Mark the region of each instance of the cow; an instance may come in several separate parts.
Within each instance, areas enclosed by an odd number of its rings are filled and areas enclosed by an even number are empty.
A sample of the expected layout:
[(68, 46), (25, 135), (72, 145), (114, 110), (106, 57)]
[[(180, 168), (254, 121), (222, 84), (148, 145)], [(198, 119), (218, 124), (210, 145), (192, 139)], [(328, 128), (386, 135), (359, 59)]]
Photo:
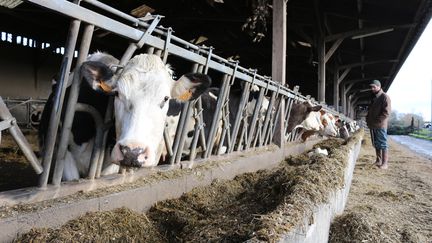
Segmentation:
[[(73, 73), (81, 76), (84, 80), (81, 84), (78, 102), (88, 104), (100, 112), (104, 117), (109, 95), (114, 95), (114, 114), (115, 122), (113, 131), (108, 140), (112, 142), (113, 146), (110, 159), (104, 166), (110, 174), (118, 170), (118, 166), (112, 166), (112, 163), (127, 167), (149, 167), (157, 165), (158, 161), (157, 155), (160, 151), (164, 128), (171, 99), (180, 102), (197, 99), (211, 84), (211, 77), (198, 73), (189, 73), (182, 76), (176, 81), (172, 79), (173, 73), (169, 66), (164, 64), (157, 55), (140, 54), (135, 56), (125, 64), (121, 72), (113, 72), (111, 68), (119, 63), (118, 59), (106, 53), (96, 52), (88, 57), (86, 61)], [(89, 168), (89, 160), (95, 135), (95, 125), (91, 117), (85, 113), (77, 112), (74, 118), (69, 145), (65, 158), (65, 168), (63, 172), (63, 180), (74, 180), (86, 174)], [(45, 145), (47, 126), (53, 104), (54, 94), (51, 94), (43, 112), (39, 134), (40, 147), (42, 151)], [(65, 96), (68, 97), (69, 87)]]
[(333, 115), (321, 109), (319, 111), (315, 111), (310, 113), (307, 119), (306, 119), (299, 125), (295, 128), (300, 129), (300, 131), (298, 135), (302, 141), (306, 141), (306, 139), (315, 134), (318, 134), (322, 136), (327, 136), (336, 137), (338, 134), (336, 126), (336, 120)]
[(347, 128), (347, 123), (344, 121), (338, 118), (337, 118), (336, 122), (336, 126), (338, 129), (338, 133), (340, 138), (345, 139), (347, 139), (350, 135), (349, 130)]

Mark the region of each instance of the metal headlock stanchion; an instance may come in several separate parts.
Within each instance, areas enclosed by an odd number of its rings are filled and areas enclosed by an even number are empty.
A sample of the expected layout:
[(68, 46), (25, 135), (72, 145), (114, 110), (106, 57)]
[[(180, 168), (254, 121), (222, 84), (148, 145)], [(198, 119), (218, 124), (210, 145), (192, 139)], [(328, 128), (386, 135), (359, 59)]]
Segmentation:
[[(242, 120), (243, 125), (241, 128), (240, 136), (236, 151), (239, 151), (244, 148), (245, 148), (249, 140), (247, 132), (248, 131), (249, 121), (248, 122), (249, 115), (248, 115), (246, 110), (247, 108), (247, 101), (251, 90), (255, 84), (256, 79), (257, 75), (257, 70), (255, 69), (251, 71), (253, 71), (253, 77), (249, 87), (248, 88), (247, 93), (247, 97), (245, 97), (245, 105), (244, 105), (242, 110), (241, 111), (243, 115), (244, 113)], [(243, 141), (244, 139), (244, 143), (243, 145)]]
[(204, 158), (208, 158), (211, 154), (213, 149), (214, 144), (220, 116), (225, 99), (225, 95), (226, 91), (227, 90), (230, 83), (229, 80), (229, 75), (225, 74), (222, 79), (222, 83), (217, 100), (216, 108), (207, 139), (206, 138), (207, 144), (207, 150), (205, 151)]
[[(52, 184), (57, 185), (61, 184), (61, 178), (63, 173), (64, 165), (64, 160), (66, 153), (69, 140), (69, 135), (71, 130), (74, 117), (75, 113), (75, 105), (77, 104), (78, 96), (80, 88), (81, 81), (81, 77), (78, 72), (79, 68), (86, 58), (88, 54), (93, 34), (94, 26), (92, 25), (86, 25), (81, 42), (81, 45), (78, 53), (78, 57), (76, 63), (76, 67), (69, 93), (65, 115), (63, 120), (61, 133), (58, 148), (57, 155), (55, 160), (56, 162), (53, 175)], [(99, 124), (95, 123), (96, 127)]]
[[(225, 137), (227, 138), (227, 146), (230, 147), (232, 143), (231, 130), (231, 125), (229, 120), (230, 114), (229, 108), (230, 94), (230, 87), (234, 84), (235, 78), (235, 74), (237, 70), (239, 65), (239, 61), (235, 61), (235, 65), (233, 71), (233, 73), (230, 78), (230, 82), (225, 95), (225, 100), (222, 107), (222, 132), (217, 150), (217, 154), (221, 154), (222, 152), (222, 148), (224, 147)], [(235, 144), (235, 139), (234, 142)]]
[[(184, 110), (183, 108), (182, 114), (183, 116), (183, 112), (185, 112), (184, 116), (182, 120), (181, 127), (179, 123), (179, 125), (176, 132), (176, 138), (178, 137), (179, 138), (178, 142), (178, 146), (175, 151), (174, 155), (175, 158), (174, 163), (179, 163), (181, 159), (186, 137), (188, 130), (187, 130), (189, 122), (190, 122), (189, 117), (191, 117), (192, 110), (195, 102), (193, 101), (187, 101), (184, 105)], [(194, 64), (192, 68), (192, 72), (196, 72), (198, 69), (198, 64)]]
[(67, 86), (67, 82), (69, 75), (71, 67), (73, 57), (78, 36), (79, 29), (81, 21), (77, 20), (72, 20), (70, 26), (68, 37), (66, 42), (65, 53), (62, 63), (60, 79), (57, 83), (57, 87), (55, 93), (55, 97), (52, 110), (50, 116), (48, 129), (47, 134), (47, 141), (45, 149), (43, 152), (43, 158), (42, 163), (44, 167), (44, 170), (40, 178), (39, 185), (42, 188), (46, 187), (50, 170), (55, 146), (60, 118), (61, 116), (64, 98)]
[[(189, 160), (191, 161), (195, 160), (197, 151), (196, 152), (197, 143), (198, 145), (198, 140), (200, 140), (202, 151), (205, 151), (207, 148), (205, 139), (204, 122), (203, 114), (202, 101), (201, 97), (198, 97), (197, 101), (196, 101), (194, 118), (196, 122), (194, 131), (194, 135), (191, 144), (190, 155)], [(208, 64), (210, 60), (211, 55), (208, 55), (208, 59), (205, 66), (199, 65), (198, 70), (198, 72), (202, 72), (203, 74), (207, 74), (208, 72)]]
[(251, 124), (248, 131), (248, 137), (249, 139), (245, 149), (249, 149), (254, 139), (255, 130), (256, 126), (257, 119), (260, 111), (262, 102), (264, 97), (265, 89), (261, 87), (260, 90), (259, 94), (258, 99), (256, 102), (252, 117)]
[(17, 124), (16, 120), (9, 111), (1, 96), (0, 97), (0, 119), (3, 121), (0, 121), (0, 144), (1, 142), (1, 131), (8, 129), (13, 138), (20, 148), (26, 158), (30, 163), (33, 168), (37, 174), (41, 174), (43, 171), (43, 167), (39, 162), (30, 145), (22, 133)]
[(279, 121), (278, 120), (281, 111), (283, 100), (283, 96), (280, 96), (280, 93), (279, 93), (281, 85), (278, 82), (278, 90), (276, 91), (275, 98), (276, 105), (275, 108), (275, 112), (271, 112), (271, 116), (269, 124), (267, 131), (265, 131), (264, 141), (264, 145), (266, 145), (270, 143), (273, 139), (273, 137), (274, 133)]
[(273, 113), (273, 107), (275, 103), (276, 99), (279, 89), (278, 90), (278, 91), (272, 93), (268, 106), (264, 122), (264, 126), (262, 130), (262, 142), (261, 140), (259, 146), (263, 146), (265, 144), (266, 138), (271, 128), (272, 119), (274, 118)]

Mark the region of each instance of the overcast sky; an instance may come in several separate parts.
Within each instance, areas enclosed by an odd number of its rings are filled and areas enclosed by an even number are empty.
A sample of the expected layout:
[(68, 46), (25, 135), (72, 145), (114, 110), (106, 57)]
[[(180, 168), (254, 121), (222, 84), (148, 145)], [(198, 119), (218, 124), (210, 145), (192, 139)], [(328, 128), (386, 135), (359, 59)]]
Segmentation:
[(410, 113), (421, 114), (426, 121), (431, 121), (431, 106), (432, 100), (431, 96), (432, 84), (432, 20), (430, 20), (428, 25), (398, 73), (388, 91), (388, 93), (392, 101), (392, 109), (402, 113)]

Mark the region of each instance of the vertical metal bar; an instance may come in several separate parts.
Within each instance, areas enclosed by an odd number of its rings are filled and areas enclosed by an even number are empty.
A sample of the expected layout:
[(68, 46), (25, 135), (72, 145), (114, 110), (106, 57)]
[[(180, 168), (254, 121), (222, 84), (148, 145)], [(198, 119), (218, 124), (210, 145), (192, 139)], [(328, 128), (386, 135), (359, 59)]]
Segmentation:
[(258, 119), (258, 125), (257, 127), (255, 136), (253, 137), (253, 141), (251, 145), (251, 147), (256, 147), (257, 141), (262, 139), (261, 138), (262, 133), (261, 132), (262, 122), (259, 117)]
[(156, 51), (155, 49), (154, 55), (161, 56), (162, 52), (162, 50), (158, 49)]
[(44, 170), (40, 178), (39, 185), (41, 187), (46, 187), (47, 183), (53, 155), (60, 119), (65, 93), (67, 86), (67, 79), (68, 79), (74, 53), (80, 25), (80, 21), (76, 20), (72, 20), (70, 26), (68, 37), (66, 43), (66, 51), (62, 62), (61, 77), (58, 81), (52, 110), (50, 116), (49, 124), (47, 134), (47, 141), (42, 162)]
[(154, 54), (155, 48), (151, 46), (149, 46), (146, 51), (147, 54)]
[(168, 130), (167, 128), (168, 124), (167, 123), (164, 129), (163, 135), (166, 149), (168, 154), (170, 157), (173, 156), (172, 143), (170, 136), (169, 132), (168, 134)]
[(243, 120), (243, 126), (241, 127), (239, 140), (238, 142), (236, 151), (240, 151), (243, 147), (243, 140), (245, 140), (245, 145), (247, 142), (247, 136), (246, 131), (248, 130), (247, 117), (245, 117), (241, 120)]
[[(184, 122), (181, 127), (180, 125), (177, 130), (181, 130), (179, 141), (177, 152), (174, 156), (175, 156), (175, 163), (176, 163), (180, 162), (185, 143), (186, 136), (188, 131), (187, 129), (189, 124), (192, 111), (195, 104), (195, 101), (188, 101), (185, 105), (186, 109), (186, 113), (185, 117)], [(192, 72), (196, 72), (198, 69), (198, 64), (194, 64), (192, 68)]]
[[(265, 141), (265, 138), (267, 134), (268, 129), (271, 116), (273, 112), (273, 107), (276, 97), (276, 92), (273, 92), (270, 99), (267, 110), (264, 122), (264, 126), (262, 131), (262, 135), (263, 135)], [(262, 142), (258, 145), (261, 146), (263, 145), (263, 142)]]
[(162, 59), (165, 64), (167, 61), (168, 56), (169, 54), (169, 50), (171, 38), (172, 32), (172, 28), (169, 27), (167, 30), (167, 34), (164, 47), (163, 57)]
[(222, 132), (217, 151), (218, 151), (217, 154), (220, 154), (225, 142), (225, 136), (227, 139), (227, 143), (228, 147), (227, 148), (231, 146), (231, 133), (230, 135), (231, 130), (230, 128), (231, 126), (229, 116), (230, 112), (229, 108), (230, 96), (230, 88), (233, 84), (235, 80), (235, 76), (238, 68), (239, 62), (237, 61), (236, 60), (235, 65), (232, 74), (230, 78), (230, 82), (225, 95), (225, 99), (222, 108), (222, 119), (223, 123)]
[[(30, 145), (23, 134), (22, 133), (17, 124), (16, 121), (8, 109), (1, 96), (0, 97), (0, 117), (3, 121), (10, 120), (10, 125), (11, 125), (8, 129), (10, 133), (22, 151), (26, 158), (30, 163), (34, 169), (37, 174), (41, 174), (43, 171), (42, 165), (39, 162)], [(1, 141), (1, 134), (0, 135), (0, 143)], [(0, 128), (0, 133), (1, 133), (1, 129)]]
[(203, 112), (202, 105), (202, 101), (200, 97), (196, 100), (196, 108), (195, 121), (196, 121), (193, 139), (191, 144), (190, 155), (189, 160), (193, 161), (196, 157), (196, 149), (198, 141), (198, 140), (201, 136), (203, 130), (202, 113)]
[(174, 163), (178, 163), (181, 159), (182, 153), (184, 146), (186, 136), (187, 132), (187, 127), (190, 120), (189, 119), (191, 116), (191, 114), (193, 106), (194, 101), (187, 101), (189, 102), (185, 103), (185, 109), (186, 113), (184, 117), (185, 117), (183, 124), (184, 125), (177, 128), (179, 129), (180, 127), (180, 135), (179, 142), (177, 150), (177, 152), (174, 156), (175, 158)]
[[(196, 149), (198, 141), (201, 137), (201, 142), (205, 144), (201, 144), (204, 152), (206, 148), (205, 143), (204, 125), (203, 120), (203, 114), (202, 101), (200, 96), (196, 101), (195, 104), (195, 113), (194, 118), (196, 123), (195, 124), (194, 135), (191, 144), (190, 155), (189, 160), (192, 161), (196, 158)], [(197, 71), (202, 73), (203, 67), (204, 66), (200, 65), (198, 67)], [(207, 74), (208, 68), (205, 73), (203, 74)], [(203, 137), (204, 139), (203, 141), (202, 139)]]
[(76, 62), (73, 80), (69, 91), (69, 95), (65, 112), (58, 148), (55, 167), (53, 176), (52, 180), (52, 184), (57, 185), (61, 183), (62, 176), (64, 168), (64, 164), (63, 160), (65, 157), (67, 150), (67, 145), (69, 141), (69, 137), (72, 126), (75, 113), (75, 106), (77, 102), (80, 88), (81, 81), (81, 77), (79, 73), (79, 69), (81, 65), (87, 57), (89, 50), (93, 33), (94, 27), (93, 25), (86, 25), (84, 31), (79, 51), (79, 54)]
[(288, 96), (288, 100), (285, 112), (286, 116), (285, 117), (285, 121), (284, 134), (288, 134), (286, 133), (291, 131), (288, 131), (289, 120), (291, 112), (292, 107), (294, 102), (294, 99), (293, 99), (289, 97)]
[(204, 158), (208, 158), (210, 155), (212, 151), (214, 145), (214, 141), (220, 116), (220, 115), (225, 98), (224, 97), (225, 91), (226, 91), (229, 84), (228, 76), (226, 73), (223, 77), (222, 85), (219, 94), (216, 107), (215, 114), (212, 121), (209, 133), (207, 139), (207, 149), (204, 155)]
[[(278, 100), (278, 102), (276, 106), (276, 113), (274, 118), (272, 121), (270, 129), (269, 127), (269, 132), (266, 138), (265, 144), (269, 144), (272, 140), (273, 139), (273, 135), (275, 132), (275, 128), (276, 130), (277, 125), (276, 123), (280, 121), (278, 120), (282, 109), (283, 108), (282, 105), (281, 105), (284, 99), (283, 95), (282, 97), (281, 95)], [(285, 134), (284, 135), (285, 137)]]
[(250, 146), (252, 141), (253, 141), (255, 130), (257, 118), (259, 114), (259, 111), (261, 107), (262, 101), (264, 97), (265, 88), (261, 88), (260, 91), (258, 99), (255, 106), (251, 122), (251, 126), (249, 128), (248, 134), (249, 140), (246, 146), (246, 149), (249, 149)]
[(173, 151), (173, 155), (170, 159), (170, 164), (174, 166), (176, 155), (179, 152), (181, 153), (183, 151), (179, 151), (180, 137), (181, 137), (181, 131), (184, 126), (184, 122), (185, 124), (187, 109), (188, 111), (189, 102), (187, 102), (183, 104), (182, 112), (181, 110), (179, 121), (177, 127), (173, 145), (172, 149)]
[(233, 140), (228, 149), (228, 153), (231, 153), (234, 149), (236, 143), (237, 137), (241, 122), (244, 113), (243, 111), (249, 97), (249, 95), (250, 83), (245, 83), (238, 109), (234, 123), (233, 128), (231, 135), (231, 139)]

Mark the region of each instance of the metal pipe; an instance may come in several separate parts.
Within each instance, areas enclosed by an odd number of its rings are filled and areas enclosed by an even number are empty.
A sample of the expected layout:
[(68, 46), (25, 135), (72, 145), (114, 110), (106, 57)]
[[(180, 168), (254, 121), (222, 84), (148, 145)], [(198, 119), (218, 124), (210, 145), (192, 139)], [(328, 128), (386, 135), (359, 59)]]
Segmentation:
[(168, 56), (169, 52), (169, 50), (172, 34), (172, 28), (168, 28), (167, 31), (167, 35), (165, 40), (163, 56), (162, 59), (165, 64), (167, 61)]
[[(204, 123), (203, 122), (203, 113), (202, 102), (201, 97), (197, 97), (199, 98), (195, 101), (194, 117), (196, 122), (195, 124), (194, 135), (191, 144), (189, 160), (192, 161), (196, 158), (196, 148), (198, 143), (198, 139), (202, 138), (201, 139), (201, 143), (204, 152), (206, 148), (205, 143)], [(194, 64), (193, 70), (195, 70), (195, 67), (197, 72), (201, 72), (203, 71), (203, 67), (202, 65)], [(208, 69), (204, 71), (204, 74), (207, 74)]]
[[(46, 146), (44, 150), (42, 163), (44, 167), (43, 172), (40, 177), (39, 186), (43, 188), (47, 185), (49, 173), (51, 165), (56, 140), (60, 118), (62, 112), (63, 102), (67, 85), (67, 77), (69, 77), (72, 61), (74, 53), (80, 25), (80, 20), (71, 20), (70, 28), (67, 41), (66, 42), (66, 48), (65, 54), (63, 58), (61, 72), (61, 77), (58, 81), (52, 110), (50, 116), (48, 129), (47, 134), (47, 141)], [(62, 168), (62, 165), (55, 165)]]
[[(266, 114), (264, 122), (264, 126), (262, 132), (262, 133), (264, 137), (264, 141), (267, 134), (269, 126), (270, 118), (272, 114), (273, 110), (273, 106), (276, 98), (276, 92), (273, 92), (271, 96), (270, 101), (268, 105)], [(263, 144), (262, 141), (259, 145), (260, 146), (264, 145)]]
[(179, 147), (181, 135), (182, 130), (180, 129), (184, 127), (184, 122), (185, 124), (187, 109), (188, 111), (189, 102), (183, 104), (183, 108), (182, 109), (177, 127), (176, 132), (174, 139), (173, 148), (173, 155), (170, 159), (170, 164), (173, 165), (174, 165), (176, 158), (177, 153), (182, 153), (182, 151), (179, 151)]
[(225, 99), (224, 95), (226, 90), (227, 90), (229, 83), (228, 76), (226, 73), (223, 77), (222, 84), (217, 101), (217, 103), (214, 117), (213, 118), (208, 136), (206, 140), (207, 140), (207, 149), (204, 155), (204, 158), (208, 158), (211, 155), (214, 144), (214, 141), (217, 129), (218, 124), (220, 117), (220, 113)]
[[(13, 138), (17, 144), (20, 148), (26, 158), (34, 169), (37, 174), (41, 174), (43, 171), (42, 165), (39, 162), (30, 145), (22, 133), (17, 124), (15, 119), (9, 111), (1, 96), (0, 97), (0, 118), (4, 121), (9, 120), (8, 129)], [(1, 133), (2, 128), (0, 132)], [(1, 136), (0, 139), (1, 141)]]
[(187, 132), (187, 127), (189, 122), (189, 118), (191, 115), (192, 110), (194, 101), (188, 101), (185, 105), (186, 111), (185, 118), (183, 124), (183, 126), (179, 127), (180, 129), (180, 134), (179, 143), (178, 147), (177, 152), (175, 155), (175, 163), (178, 163), (181, 159), (182, 153), (184, 146), (186, 136)]
[(228, 149), (228, 153), (232, 152), (234, 149), (238, 133), (240, 127), (241, 119), (243, 115), (243, 111), (249, 97), (249, 95), (250, 83), (246, 83), (243, 90), (241, 98), (236, 116), (233, 127), (231, 135), (231, 137), (233, 141), (230, 145)]
[(288, 100), (285, 112), (286, 116), (284, 120), (285, 120), (284, 134), (287, 134), (288, 133), (292, 131), (288, 131), (289, 124), (289, 120), (291, 111), (294, 101), (294, 99), (290, 98), (288, 98)]
[[(277, 127), (277, 122), (283, 122), (278, 120), (280, 115), (283, 108), (283, 106), (281, 105), (284, 101), (284, 97), (282, 96), (280, 96), (278, 100), (278, 104), (277, 105), (275, 117), (273, 120), (272, 127), (269, 129), (270, 131), (268, 138), (268, 141), (266, 138), (266, 143), (270, 143), (273, 139), (273, 134), (275, 134), (275, 131)], [(284, 134), (283, 134), (284, 136), (286, 135)], [(285, 131), (284, 129), (283, 131)]]
[[(87, 57), (89, 50), (93, 33), (94, 27), (93, 25), (86, 25), (83, 34), (78, 57), (76, 62), (76, 66), (73, 77), (73, 81), (70, 87), (68, 99), (60, 137), (56, 159), (56, 161), (63, 160), (66, 154), (67, 150), (67, 145), (69, 140), (69, 136), (72, 126), (75, 113), (75, 106), (77, 102), (80, 88), (81, 80), (81, 76), (79, 73), (79, 69), (81, 65)], [(59, 185), (61, 182), (64, 167), (64, 163), (56, 163), (52, 180), (52, 184)]]
[(202, 105), (202, 101), (200, 96), (196, 101), (195, 103), (196, 109), (195, 107), (196, 112), (194, 116), (195, 117), (196, 125), (195, 123), (194, 135), (191, 144), (190, 155), (189, 160), (192, 161), (196, 158), (196, 149), (198, 142), (198, 140), (201, 136), (203, 130), (202, 111), (203, 113)]
[[(180, 162), (182, 154), (184, 147), (186, 136), (188, 131), (187, 130), (190, 121), (191, 113), (195, 104), (195, 101), (188, 101), (185, 105), (186, 109), (186, 113), (184, 117), (184, 121), (181, 127), (180, 125), (177, 130), (181, 130), (177, 152), (174, 156), (175, 156), (175, 163), (176, 163)], [(196, 72), (198, 69), (198, 64), (194, 64), (192, 68), (192, 72)]]
[(250, 149), (249, 148), (254, 137), (256, 123), (264, 96), (265, 89), (261, 87), (260, 91), (259, 96), (254, 109), (251, 122), (251, 126), (249, 128), (248, 134), (249, 140), (246, 146), (246, 149)]

